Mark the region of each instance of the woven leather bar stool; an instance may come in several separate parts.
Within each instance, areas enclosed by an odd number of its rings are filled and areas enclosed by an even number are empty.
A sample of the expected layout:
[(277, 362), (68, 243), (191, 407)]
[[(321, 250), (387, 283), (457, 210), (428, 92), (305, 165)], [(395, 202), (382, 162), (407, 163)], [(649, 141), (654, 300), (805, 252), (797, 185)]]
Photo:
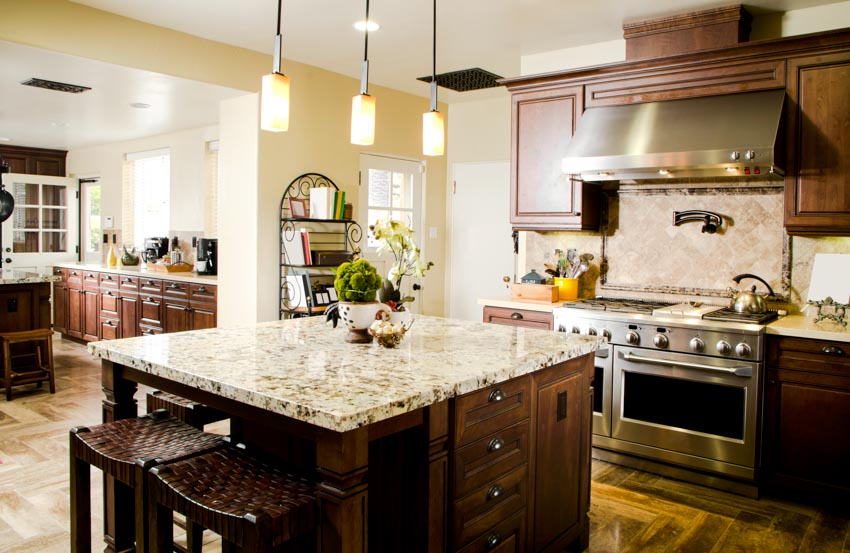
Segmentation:
[[(125, 419), (90, 427), (76, 427), (70, 430), (71, 514), (71, 552), (89, 553), (91, 549), (91, 530), (90, 465), (98, 468), (131, 491), (134, 497), (133, 508), (133, 519), (120, 522), (134, 526), (136, 553), (147, 552), (147, 505), (148, 495), (145, 474), (150, 467), (160, 463), (174, 461), (213, 450), (226, 444), (222, 436), (205, 433), (171, 416), (162, 409), (137, 418)], [(200, 551), (200, 542), (193, 544), (196, 551)]]
[(229, 447), (191, 458), (154, 467), (149, 473), (149, 509), (151, 534), (150, 539), (151, 552), (168, 552), (172, 539), (171, 512), (178, 512), (191, 521), (220, 535), (222, 539), (222, 551), (226, 553), (237, 549), (245, 553), (276, 551), (297, 552), (315, 552), (318, 514), (315, 483), (290, 474), (235, 447)]
[(171, 394), (157, 390), (153, 390), (146, 395), (146, 405), (148, 413), (159, 409), (163, 409), (176, 418), (203, 431), (204, 425), (227, 419), (228, 415), (214, 408)]
[[(52, 345), (53, 329), (37, 329), (26, 331), (0, 333), (0, 342), (2, 342), (3, 358), (3, 381), (7, 401), (11, 400), (12, 387), (24, 384), (35, 383), (40, 387), (45, 380), (49, 383), (49, 390), (51, 394), (55, 393), (55, 382)], [(33, 343), (33, 353), (13, 355), (11, 345), (25, 343)], [(15, 367), (14, 360), (23, 357), (33, 358), (32, 365)]]

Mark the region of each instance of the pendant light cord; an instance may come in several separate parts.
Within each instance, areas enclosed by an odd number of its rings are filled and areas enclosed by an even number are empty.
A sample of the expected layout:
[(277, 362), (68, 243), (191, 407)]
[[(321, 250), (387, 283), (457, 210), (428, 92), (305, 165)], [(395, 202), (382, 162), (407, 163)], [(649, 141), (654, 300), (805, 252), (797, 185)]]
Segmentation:
[(430, 111), (437, 111), (437, 91), (436, 68), (436, 0), (433, 0), (433, 14), (432, 37), (432, 70), (431, 93)]
[(280, 35), (281, 34), (282, 34), (281, 28), (282, 6), (282, 0), (278, 0), (277, 21), (276, 30), (276, 34)]
[(369, 28), (369, 24), (370, 22), (369, 18), (370, 8), (370, 4), (369, 0), (366, 0), (366, 18), (364, 48), (364, 62), (368, 60), (368, 48)]

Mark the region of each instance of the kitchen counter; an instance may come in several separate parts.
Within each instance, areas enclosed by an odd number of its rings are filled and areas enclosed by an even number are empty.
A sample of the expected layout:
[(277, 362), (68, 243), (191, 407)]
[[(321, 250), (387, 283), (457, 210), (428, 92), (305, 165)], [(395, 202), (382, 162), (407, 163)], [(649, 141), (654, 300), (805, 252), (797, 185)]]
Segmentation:
[(383, 349), (375, 343), (357, 346), (344, 342), (345, 328), (328, 328), (323, 318), (314, 317), (264, 323), (246, 327), (225, 328), (89, 343), (90, 352), (99, 357), (272, 412), (338, 432), (342, 432), (379, 421), (596, 351), (604, 339), (423, 316), (417, 316), (410, 331), (397, 349)]
[(766, 334), (790, 337), (807, 338), (850, 343), (850, 326), (843, 327), (836, 323), (829, 321), (822, 321), (816, 324), (813, 317), (800, 315), (791, 315), (779, 319), (769, 324), (766, 328)]
[(104, 273), (121, 274), (131, 276), (146, 276), (152, 278), (157, 278), (174, 281), (201, 284), (217, 284), (217, 275), (199, 275), (193, 271), (187, 272), (165, 272), (149, 271), (144, 264), (134, 266), (110, 267), (101, 263), (90, 263), (60, 262), (53, 265), (55, 267), (95, 271)]
[(0, 269), (0, 285), (34, 284), (41, 283), (47, 283), (61, 280), (61, 277), (50, 274), (44, 275), (39, 273), (22, 271), (7, 269)]
[(566, 300), (560, 300), (556, 302), (549, 302), (529, 300), (496, 299), (484, 298), (479, 298), (477, 304), (484, 306), (499, 307), (509, 309), (520, 309), (532, 311), (547, 312), (551, 313), (554, 308), (562, 307)]

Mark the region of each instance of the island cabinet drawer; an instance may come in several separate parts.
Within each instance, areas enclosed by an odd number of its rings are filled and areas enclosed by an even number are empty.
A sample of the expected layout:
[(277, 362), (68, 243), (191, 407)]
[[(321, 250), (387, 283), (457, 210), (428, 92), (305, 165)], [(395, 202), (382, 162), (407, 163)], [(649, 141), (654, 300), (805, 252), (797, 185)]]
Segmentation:
[(484, 315), (483, 322), (488, 323), (553, 330), (553, 313), (520, 309), (513, 309), (485, 306), (483, 311)]
[(163, 301), (161, 297), (140, 295), (139, 300), (139, 324), (154, 327), (162, 328), (163, 324)]
[(140, 278), (132, 276), (120, 275), (119, 286), (121, 293), (132, 293), (134, 294), (139, 292), (139, 284)]
[(217, 300), (217, 287), (213, 285), (191, 284), (189, 286), (190, 301), (194, 303), (206, 303), (215, 304)]
[(517, 469), (459, 499), (454, 502), (454, 510), (451, 522), (454, 542), (457, 546), (461, 546), (484, 535), (487, 531), (505, 520), (511, 515), (526, 506), (528, 493), (527, 476), (527, 466), (523, 465)]
[(156, 296), (162, 296), (163, 281), (159, 279), (140, 277), (138, 286), (140, 294), (144, 294)]
[(100, 287), (100, 273), (91, 271), (82, 271), (82, 285), (83, 289), (97, 291)]
[(170, 298), (181, 299), (188, 299), (189, 295), (189, 285), (188, 283), (172, 281), (163, 281), (163, 295)]
[(530, 412), (530, 378), (526, 376), (518, 378), (461, 396), (455, 400), (454, 442), (458, 447), (487, 436), (527, 418)]
[(142, 336), (157, 335), (163, 333), (163, 328), (161, 327), (151, 326), (147, 325), (139, 324), (138, 329), (139, 327), (139, 335)]
[(100, 273), (100, 289), (118, 289), (120, 286), (120, 275), (109, 273)]
[(118, 319), (119, 315), (119, 293), (117, 290), (109, 289), (101, 290), (100, 297), (100, 313), (101, 317), (108, 317), (114, 319)]
[(484, 532), (481, 536), (459, 551), (459, 553), (521, 553), (525, 551), (526, 512), (523, 510)]
[(52, 273), (54, 276), (58, 276), (62, 278), (63, 280), (67, 280), (67, 269), (64, 269), (60, 267), (53, 267), (52, 269)]
[(103, 340), (110, 340), (119, 338), (119, 323), (117, 319), (110, 318), (105, 316), (101, 316), (100, 325), (100, 338)]
[(76, 269), (67, 269), (66, 276), (66, 282), (68, 287), (74, 289), (82, 289), (82, 285), (83, 271)]
[(477, 488), (481, 487), (523, 464), (527, 463), (529, 451), (528, 441), (529, 437), (529, 422), (525, 421), (512, 426), (458, 449), (454, 454), (454, 497), (461, 497)]

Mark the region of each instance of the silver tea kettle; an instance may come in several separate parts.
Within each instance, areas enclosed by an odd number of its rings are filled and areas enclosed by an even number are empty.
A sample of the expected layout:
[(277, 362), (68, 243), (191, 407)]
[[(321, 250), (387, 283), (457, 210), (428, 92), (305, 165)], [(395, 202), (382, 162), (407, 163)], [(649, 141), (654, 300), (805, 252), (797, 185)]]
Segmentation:
[(741, 313), (752, 313), (759, 314), (768, 311), (766, 299), (774, 297), (774, 292), (771, 287), (764, 279), (752, 274), (741, 274), (736, 276), (732, 279), (736, 284), (740, 284), (740, 281), (747, 278), (758, 280), (766, 286), (769, 293), (767, 296), (756, 293), (756, 285), (752, 286), (751, 291), (741, 291), (730, 288), (732, 296), (731, 308), (735, 311)]

